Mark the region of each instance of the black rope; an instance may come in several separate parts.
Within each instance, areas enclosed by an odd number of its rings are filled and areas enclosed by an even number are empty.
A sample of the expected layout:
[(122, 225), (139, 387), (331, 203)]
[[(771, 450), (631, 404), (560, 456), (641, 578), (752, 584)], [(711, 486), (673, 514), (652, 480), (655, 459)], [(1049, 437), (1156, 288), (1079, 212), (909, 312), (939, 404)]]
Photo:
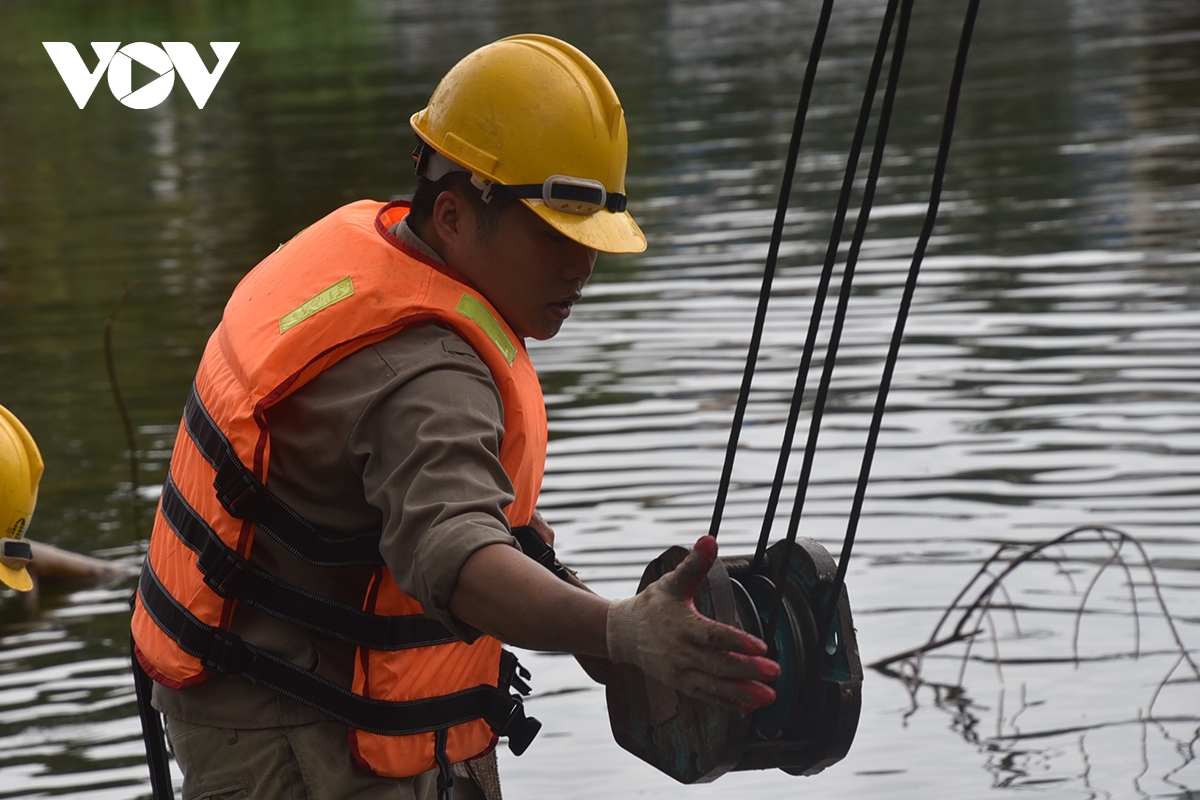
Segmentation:
[(824, 0), (819, 16), (803, 80), (782, 180), (779, 198), (760, 291), (756, 315), (742, 380), (736, 405), (709, 532), (714, 538), (718, 535), (731, 478), (733, 465), (758, 356), (783, 230), (784, 221), (787, 213), (804, 125), (809, 107), (817, 69), (831, 15), (834, 0)]
[[(898, 4), (900, 19), (866, 182), (839, 293), (839, 297), (811, 419), (802, 467), (786, 537), (790, 546), (782, 550), (771, 611), (763, 638), (772, 643), (780, 612), (792, 546), (796, 538), (846, 315), (855, 271), (873, 204), (910, 25), (913, 0), (889, 0), (885, 14), (845, 173), (790, 406), (779, 457), (752, 568), (761, 569), (782, 488), (818, 334), (855, 177)], [(926, 217), (911, 263), (882, 376), (834, 583), (824, 606), (819, 632), (821, 642), (828, 638), (843, 586), (888, 395), (917, 278), (936, 220), (970, 42), (980, 1), (969, 0), (952, 76)], [(833, 0), (824, 0), (814, 34), (788, 150), (756, 314), (708, 534), (718, 536), (731, 480), (732, 470), (759, 353), (798, 156), (799, 147), (815, 81), (815, 76), (831, 16)]]
[[(898, 0), (889, 0), (882, 25), (848, 158), (820, 278), (815, 294), (806, 338), (789, 407), (789, 413), (779, 453), (778, 463), (766, 509), (752, 567), (756, 572), (762, 565), (782, 488), (807, 381), (822, 319), (823, 311), (836, 262), (855, 177), (894, 18)], [(815, 449), (815, 434), (819, 427), (824, 403), (819, 401), (809, 428), (809, 454)], [(798, 500), (801, 504), (807, 481), (807, 473), (801, 479)], [(811, 456), (805, 459), (806, 472), (811, 470)], [(836, 339), (829, 342), (832, 353), (836, 354)], [(842, 293), (843, 298), (849, 294), (844, 279)], [(828, 369), (830, 357), (827, 353), (826, 364)]]
[[(869, 168), (842, 281), (820, 381), (812, 412), (804, 458), (786, 536), (789, 546), (782, 550), (767, 627), (763, 630), (767, 641), (772, 642), (781, 611), (783, 594), (790, 562), (791, 545), (796, 539), (815, 455), (817, 442), (830, 387), (850, 298), (854, 274), (873, 203), (901, 72), (911, 17), (913, 0), (889, 0), (882, 24), (849, 156), (836, 215), (835, 225), (827, 252), (825, 270), (830, 273), (835, 261), (856, 172), (888, 46), (899, 5), (900, 14), (884, 96), (880, 110)], [(812, 352), (820, 319), (810, 328), (805, 347), (806, 356)], [(798, 393), (793, 399), (793, 406), (797, 408), (803, 399), (802, 378), (798, 376)], [(802, 364), (801, 370), (807, 372), (807, 364)]]
[(819, 629), (820, 641), (826, 641), (831, 629), (852, 549), (890, 386), (921, 265), (936, 222), (969, 49), (980, 1), (969, 0), (954, 65), (931, 186), (929, 205), (909, 270), (881, 380), (848, 523), (847, 531), (839, 558), (837, 572)]

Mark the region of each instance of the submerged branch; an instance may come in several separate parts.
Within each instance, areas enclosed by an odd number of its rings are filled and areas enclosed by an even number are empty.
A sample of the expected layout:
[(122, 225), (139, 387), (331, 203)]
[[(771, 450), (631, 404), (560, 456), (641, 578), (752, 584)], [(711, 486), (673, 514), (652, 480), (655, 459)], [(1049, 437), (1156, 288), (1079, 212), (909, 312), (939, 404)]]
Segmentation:
[[(1086, 526), (1073, 529), (1046, 542), (1029, 546), (1006, 562), (1017, 546), (1003, 543), (985, 561), (945, 610), (925, 643), (874, 662), (870, 668), (896, 674), (887, 667), (901, 661), (913, 663), (911, 680), (920, 681), (921, 660), (925, 653), (962, 641), (968, 643), (963, 666), (969, 658), (976, 635), (992, 624), (991, 613), (1004, 607), (992, 602), (998, 593), (1008, 601), (1007, 605), (1015, 613), (1016, 604), (1011, 601), (1004, 580), (1023, 564), (1041, 560), (1051, 561), (1064, 573), (1060, 558), (1046, 557), (1046, 551), (1054, 549), (1063, 552), (1064, 545), (1071, 543), (1097, 543), (1107, 545), (1110, 553), (1098, 566), (1097, 572), (1085, 588), (1079, 605), (1074, 610), (1076, 622), (1072, 638), (1073, 659), (1078, 663), (1079, 622), (1101, 574), (1115, 563), (1120, 566), (1130, 587), (1130, 600), (1136, 617), (1141, 614), (1129, 562), (1122, 556), (1122, 549), (1128, 544), (1137, 550), (1164, 619), (1174, 641), (1178, 657), (1152, 696), (1147, 712), (1151, 713), (1161, 691), (1178, 669), (1184, 664), (1200, 680), (1200, 668), (1180, 636), (1162, 594), (1161, 586), (1148, 554), (1137, 539), (1117, 529), (1100, 526)], [(1141, 653), (1140, 620), (1135, 620), (1135, 657)], [(949, 636), (941, 631), (955, 619)], [(973, 589), (978, 592), (970, 602), (965, 602)], [(994, 659), (998, 666), (1001, 660), (998, 653)], [(1004, 567), (993, 571), (1001, 563)]]
[(133, 426), (119, 386), (113, 354), (112, 341), (112, 331), (118, 314), (129, 296), (138, 283), (136, 279), (130, 282), (114, 304), (104, 323), (104, 353), (108, 379), (122, 423), (129, 452), (131, 492), (133, 507), (135, 534), (140, 535), (139, 468), (137, 450)]
[(886, 667), (898, 661), (906, 660), (944, 646), (965, 640), (982, 632), (982, 628), (963, 634), (955, 634), (944, 639), (929, 642), (867, 665), (869, 668), (884, 671)]

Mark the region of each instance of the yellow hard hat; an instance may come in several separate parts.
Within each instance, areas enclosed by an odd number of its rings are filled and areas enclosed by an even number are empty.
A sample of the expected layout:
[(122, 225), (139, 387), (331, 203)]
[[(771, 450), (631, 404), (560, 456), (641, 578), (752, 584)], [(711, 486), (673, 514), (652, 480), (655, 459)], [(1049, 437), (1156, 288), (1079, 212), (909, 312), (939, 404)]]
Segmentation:
[(442, 156), (470, 171), (485, 195), (494, 190), (519, 198), (552, 227), (573, 240), (600, 251), (619, 253), (642, 252), (646, 246), (645, 236), (625, 208), (625, 177), (628, 147), (626, 126), (620, 101), (605, 75), (586, 55), (566, 42), (545, 35), (525, 34), (499, 40), (467, 55), (439, 82), (426, 108), (411, 117), (411, 126), (422, 141)]
[(33, 585), (26, 566), (32, 558), (31, 548), (24, 536), (36, 505), (38, 487), (44, 468), (42, 457), (31, 435), (18, 419), (4, 407), (0, 405), (0, 581), (12, 588), (22, 591), (29, 591)]

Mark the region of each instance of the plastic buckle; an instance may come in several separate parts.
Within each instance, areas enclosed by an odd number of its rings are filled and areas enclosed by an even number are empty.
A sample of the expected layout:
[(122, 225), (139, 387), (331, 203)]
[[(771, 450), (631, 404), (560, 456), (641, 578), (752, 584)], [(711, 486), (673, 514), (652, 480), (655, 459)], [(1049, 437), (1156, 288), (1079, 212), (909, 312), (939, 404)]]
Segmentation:
[(503, 686), (490, 697), (488, 712), (482, 716), (496, 735), (508, 737), (510, 750), (516, 755), (522, 755), (542, 728), (542, 723), (535, 718), (526, 715), (521, 698), (504, 692)]
[(526, 555), (540, 564), (563, 581), (570, 583), (571, 579), (566, 567), (559, 562), (556, 555), (556, 551), (537, 534), (536, 530), (530, 526), (519, 526), (511, 528), (510, 532), (517, 540), (522, 550)]
[(531, 678), (531, 672), (517, 662), (515, 674), (511, 676), (509, 685), (516, 690), (523, 696), (528, 696), (532, 690), (530, 685), (527, 681)]
[[(245, 559), (228, 548), (214, 548), (206, 550), (196, 564), (204, 576), (204, 582), (218, 594), (223, 597), (239, 597), (238, 586), (244, 575), (249, 564)], [(210, 552), (215, 553), (215, 557), (209, 557)]]
[(436, 783), (438, 800), (452, 800), (454, 781), (451, 763), (447, 754), (448, 728), (443, 727), (438, 729), (435, 734), (435, 761), (438, 767), (438, 774)]
[(213, 483), (218, 499), (227, 512), (239, 519), (248, 519), (257, 512), (266, 489), (235, 457), (231, 456), (222, 464)]
[(438, 800), (452, 800), (454, 795), (453, 790), (454, 782), (452, 773), (448, 773), (439, 767), (436, 783), (437, 795)]
[(510, 750), (516, 756), (522, 755), (527, 749), (542, 728), (542, 724), (539, 720), (524, 713), (523, 704), (517, 699), (507, 720), (497, 734), (507, 736)]
[(504, 687), (508, 685), (512, 678), (518, 665), (518, 660), (514, 653), (506, 649), (502, 649), (499, 670), (499, 686)]
[(484, 180), (472, 174), (470, 181), (475, 187), (481, 191), (481, 200), (486, 204), (490, 204), (493, 194), (493, 188), (497, 185), (490, 181)]
[(230, 670), (230, 663), (237, 649), (241, 647), (241, 639), (235, 634), (215, 628), (212, 632), (212, 640), (207, 651), (201, 658), (201, 662), (208, 668), (222, 674), (228, 674)]
[(531, 687), (526, 681), (532, 677), (530, 671), (520, 664), (515, 654), (508, 650), (502, 650), (498, 684), (499, 688), (504, 689), (509, 688), (516, 689), (522, 696), (528, 696), (531, 692)]

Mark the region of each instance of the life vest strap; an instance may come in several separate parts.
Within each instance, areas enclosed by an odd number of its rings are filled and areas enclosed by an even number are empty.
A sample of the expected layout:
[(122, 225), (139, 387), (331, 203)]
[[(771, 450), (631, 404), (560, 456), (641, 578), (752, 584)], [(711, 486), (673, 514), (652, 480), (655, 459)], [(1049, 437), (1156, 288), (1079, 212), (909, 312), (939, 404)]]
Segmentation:
[(232, 633), (202, 623), (170, 595), (146, 561), (139, 580), (138, 593), (144, 608), (162, 630), (172, 637), (182, 650), (199, 659), (206, 668), (223, 675), (237, 675), (316, 709), (354, 728), (379, 735), (408, 735), (431, 732), (476, 719), (484, 719), (498, 736), (508, 736), (511, 750), (519, 755), (530, 743), (542, 724), (524, 713), (521, 697), (509, 694), (509, 685), (501, 681), (499, 686), (483, 685), (446, 695), (412, 701), (394, 702), (364, 697), (249, 643)]
[(421, 614), (390, 616), (378, 615), (322, 597), (288, 583), (254, 566), (227, 545), (187, 502), (169, 472), (163, 485), (161, 508), (163, 517), (182, 543), (198, 555), (196, 566), (204, 576), (205, 583), (223, 598), (237, 599), (275, 617), (313, 631), (373, 650), (395, 650), (458, 641), (457, 637), (440, 623)]
[(184, 408), (184, 422), (187, 432), (201, 454), (218, 473), (214, 483), (218, 499), (227, 512), (235, 518), (250, 521), (290, 552), (307, 562), (318, 566), (383, 565), (383, 559), (379, 552), (380, 532), (374, 531), (347, 537), (330, 536), (321, 532), (265, 486), (239, 458), (231, 443), (205, 408), (194, 383)]
[(556, 553), (552, 546), (545, 542), (533, 526), (525, 525), (511, 528), (511, 533), (517, 541), (523, 553), (546, 568), (553, 574), (565, 582), (572, 582), (565, 566), (558, 561)]

